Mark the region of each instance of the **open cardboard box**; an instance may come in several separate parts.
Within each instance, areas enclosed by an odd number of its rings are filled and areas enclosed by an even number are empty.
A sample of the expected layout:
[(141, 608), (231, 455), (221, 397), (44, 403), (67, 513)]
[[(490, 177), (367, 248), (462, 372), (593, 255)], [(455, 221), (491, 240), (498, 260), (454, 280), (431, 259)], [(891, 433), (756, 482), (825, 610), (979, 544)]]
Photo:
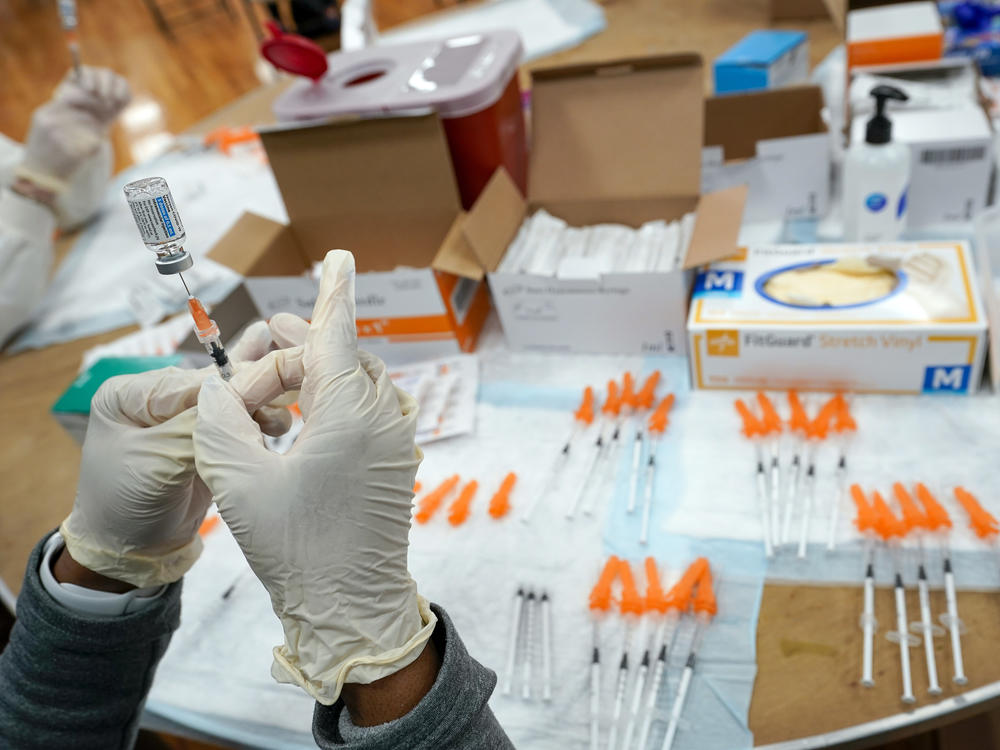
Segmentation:
[[(462, 233), (485, 269), (508, 343), (512, 348), (565, 352), (644, 354), (684, 354), (690, 269), (735, 252), (746, 192), (743, 186), (700, 197), (700, 162), (703, 122), (703, 75), (701, 58), (691, 53), (532, 71), (532, 142), (528, 197), (524, 200), (504, 172), (497, 173), (464, 223)], [(611, 221), (636, 227), (647, 221), (680, 219), (688, 211), (697, 211), (697, 220), (683, 268), (668, 272), (598, 274), (587, 279), (496, 272), (499, 263), (525, 217), (541, 208), (577, 227)]]
[(829, 198), (830, 168), (830, 136), (822, 118), (823, 98), (821, 89), (816, 86), (798, 86), (766, 91), (711, 97), (705, 101), (705, 118), (701, 189), (704, 194), (739, 184), (747, 184), (749, 189), (744, 219), (749, 222), (819, 218), (825, 215)]
[(441, 124), (436, 115), (336, 121), (318, 125), (265, 128), (260, 134), (290, 219), (287, 225), (250, 213), (244, 214), (208, 255), (244, 276), (244, 283), (211, 311), (223, 331), (235, 332), (251, 319), (286, 311), (309, 317), (319, 286), (305, 273), (331, 249), (344, 248), (354, 252), (358, 272), (356, 280), (357, 319), (360, 346), (393, 364), (443, 356), (473, 349), (490, 306), (482, 267), (462, 237), (462, 225), (478, 212), (463, 213)]

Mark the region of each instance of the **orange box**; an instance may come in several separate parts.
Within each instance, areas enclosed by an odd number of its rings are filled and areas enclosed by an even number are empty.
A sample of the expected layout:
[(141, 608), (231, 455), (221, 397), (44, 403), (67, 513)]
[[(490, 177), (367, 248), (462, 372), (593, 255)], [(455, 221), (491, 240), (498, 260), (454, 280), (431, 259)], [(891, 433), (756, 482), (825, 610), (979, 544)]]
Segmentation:
[(945, 32), (935, 2), (905, 2), (854, 10), (847, 12), (846, 31), (846, 41), (848, 68), (863, 65), (876, 65), (933, 60), (942, 58)]

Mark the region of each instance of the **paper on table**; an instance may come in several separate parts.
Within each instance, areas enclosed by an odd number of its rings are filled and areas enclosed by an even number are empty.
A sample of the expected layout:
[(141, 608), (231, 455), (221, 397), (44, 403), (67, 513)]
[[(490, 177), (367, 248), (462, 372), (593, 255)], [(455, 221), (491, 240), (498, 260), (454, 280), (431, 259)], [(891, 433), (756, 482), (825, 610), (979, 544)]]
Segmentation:
[(99, 359), (109, 357), (120, 357), (163, 356), (176, 352), (178, 346), (190, 332), (192, 328), (190, 316), (186, 312), (173, 317), (159, 325), (133, 332), (108, 343), (91, 348), (84, 352), (80, 369), (81, 373)]
[(389, 374), (397, 386), (410, 392), (420, 404), (416, 440), (418, 445), (472, 432), (475, 424), (475, 404), (479, 381), (479, 364), (477, 356), (466, 354), (418, 363), (390, 369)]
[(228, 157), (212, 150), (186, 153), (172, 152), (149, 163), (130, 168), (110, 182), (97, 220), (80, 235), (69, 255), (59, 267), (30, 327), (13, 344), (12, 351), (36, 348), (93, 334), (137, 322), (136, 312), (129, 306), (129, 295), (153, 298), (166, 314), (183, 307), (186, 297), (178, 279), (157, 274), (153, 264), (153, 254), (143, 246), (122, 193), (124, 183), (153, 174), (166, 178), (184, 221), (188, 239), (187, 249), (195, 258), (195, 267), (184, 275), (195, 293), (206, 303), (218, 302), (239, 282), (239, 275), (203, 256), (244, 211), (252, 211), (278, 221), (288, 220), (270, 168), (250, 155)]

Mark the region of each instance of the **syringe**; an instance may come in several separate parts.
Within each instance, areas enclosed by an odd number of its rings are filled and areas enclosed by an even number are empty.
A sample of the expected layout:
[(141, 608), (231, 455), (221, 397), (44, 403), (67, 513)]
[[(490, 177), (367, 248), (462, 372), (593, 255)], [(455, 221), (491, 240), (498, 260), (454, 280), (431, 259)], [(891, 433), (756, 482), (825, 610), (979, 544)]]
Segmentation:
[(65, 33), (68, 47), (71, 57), (75, 76), (79, 78), (81, 71), (81, 61), (77, 33), (77, 27), (78, 21), (76, 4), (75, 0), (56, 0), (62, 28)]
[(661, 750), (671, 750), (680, 723), (680, 719), (693, 676), (696, 662), (696, 656), (706, 629), (717, 611), (717, 607), (710, 570), (707, 566), (698, 582), (698, 590), (693, 602), (696, 620), (696, 628), (675, 698)]
[(228, 381), (234, 374), (233, 369), (221, 340), (218, 326), (215, 321), (210, 319), (200, 301), (189, 293), (188, 306), (194, 321), (194, 331), (199, 341), (205, 346), (206, 350), (216, 365), (222, 379)]

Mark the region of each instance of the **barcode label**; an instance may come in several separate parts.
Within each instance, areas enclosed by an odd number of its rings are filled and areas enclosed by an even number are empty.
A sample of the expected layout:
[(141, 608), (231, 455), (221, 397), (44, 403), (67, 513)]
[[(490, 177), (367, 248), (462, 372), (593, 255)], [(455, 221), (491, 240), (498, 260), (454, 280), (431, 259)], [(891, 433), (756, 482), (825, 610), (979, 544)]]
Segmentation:
[(460, 278), (451, 294), (451, 304), (456, 320), (459, 325), (463, 324), (474, 294), (481, 282), (466, 278)]
[(959, 147), (940, 149), (930, 149), (921, 151), (920, 163), (929, 164), (957, 163), (983, 160), (986, 155), (986, 146), (975, 146), (973, 147)]

